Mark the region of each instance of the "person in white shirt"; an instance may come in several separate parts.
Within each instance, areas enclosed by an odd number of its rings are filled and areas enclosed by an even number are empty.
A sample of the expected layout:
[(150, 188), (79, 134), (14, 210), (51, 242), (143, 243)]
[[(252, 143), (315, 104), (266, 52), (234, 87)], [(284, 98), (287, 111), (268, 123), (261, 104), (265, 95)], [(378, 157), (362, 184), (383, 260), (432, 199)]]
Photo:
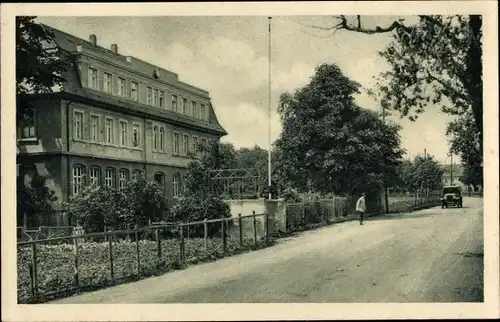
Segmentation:
[(357, 200), (356, 207), (356, 213), (357, 211), (360, 215), (359, 222), (360, 220), (360, 225), (363, 225), (364, 214), (366, 210), (365, 199), (365, 193), (362, 193), (360, 198)]

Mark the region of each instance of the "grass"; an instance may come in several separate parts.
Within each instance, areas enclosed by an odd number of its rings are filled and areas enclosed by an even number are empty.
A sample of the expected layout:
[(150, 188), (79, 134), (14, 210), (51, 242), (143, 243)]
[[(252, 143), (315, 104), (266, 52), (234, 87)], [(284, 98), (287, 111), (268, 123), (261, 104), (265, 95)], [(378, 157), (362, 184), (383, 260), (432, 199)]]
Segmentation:
[(262, 242), (255, 246), (252, 238), (245, 238), (240, 248), (239, 239), (227, 238), (226, 253), (223, 253), (221, 238), (208, 238), (208, 250), (205, 250), (204, 238), (195, 238), (185, 239), (185, 263), (180, 262), (180, 245), (178, 239), (167, 239), (161, 241), (161, 258), (158, 257), (157, 242), (148, 240), (139, 240), (140, 272), (137, 268), (137, 253), (135, 241), (118, 241), (113, 243), (113, 268), (115, 280), (111, 280), (111, 273), (109, 255), (109, 244), (105, 242), (93, 242), (81, 243), (78, 248), (79, 288), (76, 288), (75, 277), (75, 263), (74, 246), (66, 244), (37, 246), (37, 263), (38, 299), (32, 299), (29, 267), (32, 259), (32, 250), (30, 246), (24, 246), (18, 247), (17, 265), (18, 275), (17, 283), (18, 291), (18, 303), (44, 302), (55, 297), (66, 296), (79, 290), (96, 289), (132, 279), (135, 279), (186, 267), (187, 265), (214, 260), (221, 257), (240, 253), (246, 251), (266, 247), (272, 244)]

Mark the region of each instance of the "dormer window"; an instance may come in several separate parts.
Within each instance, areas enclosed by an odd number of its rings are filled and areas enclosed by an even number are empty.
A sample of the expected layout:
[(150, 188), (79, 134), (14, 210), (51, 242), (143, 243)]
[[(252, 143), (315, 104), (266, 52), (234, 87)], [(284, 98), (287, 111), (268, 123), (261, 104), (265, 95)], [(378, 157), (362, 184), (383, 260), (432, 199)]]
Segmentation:
[(110, 93), (112, 92), (112, 74), (104, 72), (104, 78), (103, 89), (105, 92)]
[(98, 89), (97, 74), (97, 69), (93, 68), (90, 67), (88, 70), (88, 87), (94, 89)]

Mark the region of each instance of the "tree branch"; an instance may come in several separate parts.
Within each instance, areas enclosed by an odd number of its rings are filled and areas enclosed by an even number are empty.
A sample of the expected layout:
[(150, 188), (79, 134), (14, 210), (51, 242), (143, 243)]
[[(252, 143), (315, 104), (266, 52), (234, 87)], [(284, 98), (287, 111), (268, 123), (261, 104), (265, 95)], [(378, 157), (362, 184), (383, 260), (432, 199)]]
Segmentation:
[(346, 30), (351, 31), (368, 34), (387, 33), (399, 28), (408, 29), (405, 25), (398, 21), (394, 21), (390, 26), (384, 28), (379, 26), (377, 26), (373, 29), (361, 27), (361, 18), (358, 14), (357, 19), (357, 27), (351, 26), (347, 23), (347, 19), (343, 14), (336, 19), (340, 19), (341, 21), (340, 23), (334, 26), (330, 27), (331, 28), (343, 29)]

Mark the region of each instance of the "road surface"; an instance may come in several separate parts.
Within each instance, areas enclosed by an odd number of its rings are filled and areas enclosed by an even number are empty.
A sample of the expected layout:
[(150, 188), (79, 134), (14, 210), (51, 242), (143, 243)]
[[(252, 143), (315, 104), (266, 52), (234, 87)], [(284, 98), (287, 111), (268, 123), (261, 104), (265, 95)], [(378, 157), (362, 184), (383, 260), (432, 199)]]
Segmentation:
[(297, 236), (282, 239), (273, 247), (191, 267), (187, 269), (64, 299), (52, 303), (253, 303), (309, 302), (350, 303), (413, 302), (483, 302), (483, 230), (482, 199), (466, 198), (462, 209), (453, 208), (443, 209), (438, 207), (407, 214), (390, 215), (368, 219), (362, 227), (356, 222), (347, 222), (301, 233)]

